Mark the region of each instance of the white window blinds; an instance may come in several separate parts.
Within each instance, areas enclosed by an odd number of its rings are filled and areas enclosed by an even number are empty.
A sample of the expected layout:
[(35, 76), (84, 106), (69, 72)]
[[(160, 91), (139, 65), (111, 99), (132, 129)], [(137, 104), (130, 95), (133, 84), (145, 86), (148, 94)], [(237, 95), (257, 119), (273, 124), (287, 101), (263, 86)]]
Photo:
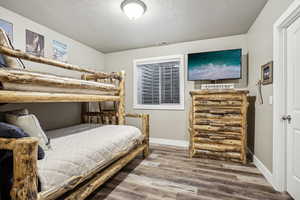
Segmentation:
[(148, 64), (138, 64), (137, 67), (137, 85), (137, 96), (138, 104), (145, 105), (150, 105), (173, 104), (180, 104), (180, 67), (181, 61), (160, 62)]
[(163, 63), (163, 64), (160, 69), (161, 73), (161, 82), (160, 80), (161, 86), (161, 90), (160, 88), (161, 94), (161, 103), (168, 104), (178, 104), (180, 103), (180, 99), (179, 80), (179, 65), (180, 65), (179, 61), (177, 62), (173, 62)]

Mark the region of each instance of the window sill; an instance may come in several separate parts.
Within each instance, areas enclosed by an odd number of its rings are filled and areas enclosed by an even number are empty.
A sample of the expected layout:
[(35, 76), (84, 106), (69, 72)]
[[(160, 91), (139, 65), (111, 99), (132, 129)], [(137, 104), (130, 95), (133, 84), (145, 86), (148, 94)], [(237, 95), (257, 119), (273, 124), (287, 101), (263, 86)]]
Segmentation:
[(133, 107), (134, 109), (149, 110), (184, 110), (184, 105), (134, 105)]

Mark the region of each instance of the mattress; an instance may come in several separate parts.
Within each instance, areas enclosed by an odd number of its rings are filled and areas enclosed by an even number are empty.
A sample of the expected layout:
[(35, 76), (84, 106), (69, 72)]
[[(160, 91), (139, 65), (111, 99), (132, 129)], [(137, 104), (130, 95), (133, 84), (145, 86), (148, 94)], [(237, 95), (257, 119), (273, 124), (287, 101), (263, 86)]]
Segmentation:
[[(65, 77), (52, 74), (48, 73), (44, 73), (29, 71), (21, 69), (5, 68), (0, 68), (0, 80), (2, 84), (4, 90), (20, 91), (43, 92), (63, 93), (86, 94), (105, 94), (106, 92), (101, 90), (101, 88), (111, 89), (112, 90), (116, 89), (116, 86), (112, 84), (83, 80), (70, 77)], [(30, 79), (25, 79), (33, 75), (43, 80), (50, 80), (57, 85), (61, 85), (60, 87), (53, 85), (47, 85), (36, 82)], [(14, 77), (19, 77), (17, 76), (25, 78), (24, 79), (21, 83), (14, 83)], [(75, 89), (74, 85), (78, 86)], [(6, 78), (11, 76), (11, 78)]]
[[(106, 166), (119, 158), (124, 153), (128, 152), (143, 141), (144, 137), (139, 129), (135, 127), (122, 125), (107, 125), (99, 127), (92, 125), (87, 125), (87, 124), (70, 128), (66, 128), (48, 132), (47, 135), (52, 137), (51, 142), (51, 149), (47, 151), (44, 159), (38, 161), (38, 173), (42, 187), (42, 191), (54, 191), (69, 182), (75, 177), (86, 174), (93, 170), (93, 169)], [(65, 135), (62, 137), (59, 135)]]
[(99, 95), (107, 93), (102, 91), (90, 89), (70, 88), (63, 88), (47, 86), (42, 86), (30, 84), (22, 85), (22, 84), (6, 82), (2, 82), (3, 87), (5, 90), (18, 91), (38, 92), (57, 93), (79, 94)]

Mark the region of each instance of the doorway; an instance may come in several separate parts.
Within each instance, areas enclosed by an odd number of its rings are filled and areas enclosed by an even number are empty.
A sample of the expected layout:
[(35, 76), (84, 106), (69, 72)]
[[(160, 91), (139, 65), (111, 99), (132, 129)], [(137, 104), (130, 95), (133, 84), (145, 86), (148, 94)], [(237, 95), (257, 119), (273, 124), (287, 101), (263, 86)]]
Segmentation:
[(273, 184), (278, 191), (287, 191), (296, 199), (300, 199), (300, 59), (300, 1), (295, 1), (274, 25), (274, 81), (273, 90), (274, 90), (273, 119)]

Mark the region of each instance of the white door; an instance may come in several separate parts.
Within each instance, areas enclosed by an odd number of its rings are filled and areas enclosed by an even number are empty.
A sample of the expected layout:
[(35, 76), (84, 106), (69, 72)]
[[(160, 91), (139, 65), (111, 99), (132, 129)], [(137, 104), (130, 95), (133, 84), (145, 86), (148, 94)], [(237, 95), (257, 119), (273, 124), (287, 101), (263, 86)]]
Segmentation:
[(291, 196), (295, 198), (296, 200), (300, 200), (300, 17), (287, 29), (287, 116), (284, 118), (286, 122), (287, 126), (287, 189)]

